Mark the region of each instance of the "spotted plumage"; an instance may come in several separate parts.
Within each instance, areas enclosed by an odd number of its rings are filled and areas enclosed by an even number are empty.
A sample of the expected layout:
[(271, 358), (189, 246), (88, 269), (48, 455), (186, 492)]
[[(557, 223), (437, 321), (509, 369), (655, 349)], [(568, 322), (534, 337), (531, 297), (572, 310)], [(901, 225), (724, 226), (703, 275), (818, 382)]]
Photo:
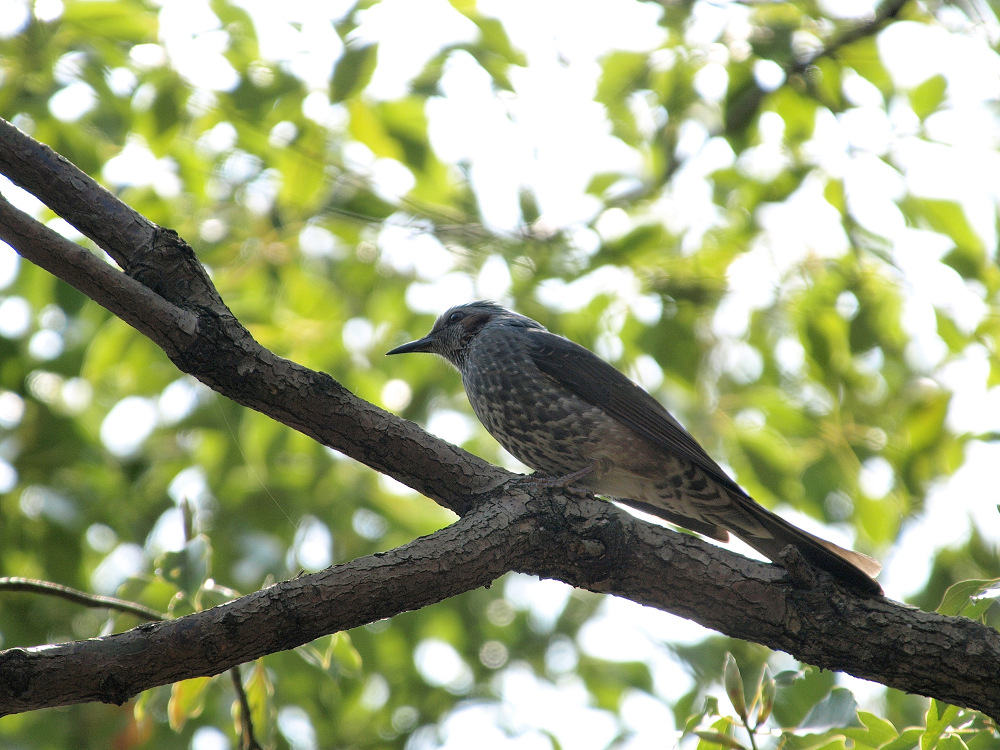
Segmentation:
[(584, 347), (547, 331), (540, 323), (490, 302), (480, 301), (454, 307), (442, 315), (426, 337), (394, 349), (388, 353), (433, 352), (457, 366), (474, 412), (489, 432), (514, 456), (546, 477), (561, 477), (583, 473), (572, 483), (720, 541), (727, 541), (730, 531), (772, 560), (779, 561), (785, 546), (794, 545), (811, 564), (826, 570), (858, 592), (874, 595), (882, 592), (874, 578), (881, 565), (865, 555), (839, 547), (797, 528), (760, 505), (735, 483), (666, 409), (640, 387)]

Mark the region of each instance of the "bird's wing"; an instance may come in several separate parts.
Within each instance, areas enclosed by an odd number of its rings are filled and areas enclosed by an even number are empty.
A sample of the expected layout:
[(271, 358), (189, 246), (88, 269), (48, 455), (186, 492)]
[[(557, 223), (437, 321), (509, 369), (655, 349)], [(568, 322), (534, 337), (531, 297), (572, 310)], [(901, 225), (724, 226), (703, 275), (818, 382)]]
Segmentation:
[(748, 498), (746, 492), (736, 484), (685, 429), (659, 402), (615, 368), (585, 348), (569, 340), (546, 331), (531, 330), (528, 354), (539, 370), (554, 379), (584, 400), (602, 409), (607, 413), (665, 451), (688, 460), (700, 468), (717, 483), (739, 496)]
[[(778, 562), (786, 545), (792, 544), (813, 564), (825, 569), (857, 590), (868, 595), (879, 595), (882, 589), (872, 578), (881, 568), (879, 563), (866, 555), (842, 548), (799, 529), (761, 506), (736, 484), (662, 405), (616, 369), (580, 345), (545, 331), (531, 331), (528, 354), (540, 371), (553, 378), (581, 398), (599, 408), (663, 450), (690, 461), (730, 493), (733, 503), (722, 526), (732, 531), (760, 552)], [(684, 517), (665, 514), (656, 506), (625, 501), (683, 526), (702, 531)], [(709, 536), (724, 538), (708, 531)]]

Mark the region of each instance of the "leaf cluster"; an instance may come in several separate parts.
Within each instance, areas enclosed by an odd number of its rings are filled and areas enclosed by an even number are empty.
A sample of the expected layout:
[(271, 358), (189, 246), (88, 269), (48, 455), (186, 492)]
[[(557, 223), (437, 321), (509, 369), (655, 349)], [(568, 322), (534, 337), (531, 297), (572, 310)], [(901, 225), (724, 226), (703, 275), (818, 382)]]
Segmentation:
[[(982, 363), (986, 388), (1000, 384), (1000, 281), (992, 238), (974, 204), (961, 195), (926, 195), (902, 179), (908, 167), (899, 149), (841, 149), (845, 162), (867, 160), (899, 190), (878, 193), (879, 207), (943, 249), (927, 264), (967, 305), (915, 293), (907, 269), (918, 249), (897, 246), (865, 210), (866, 193), (815, 150), (821, 136), (873, 106), (897, 143), (909, 138), (955, 152), (932, 135), (945, 118), (960, 116), (952, 78), (939, 71), (911, 86), (887, 63), (878, 33), (897, 22), (947, 32), (931, 8), (912, 3), (849, 43), (838, 43), (859, 25), (813, 3), (665, 3), (655, 18), (662, 41), (651, 49), (608, 49), (598, 58), (593, 100), (631, 167), (588, 163), (579, 198), (594, 207), (585, 218), (553, 223), (544, 191), (525, 177), (516, 190), (514, 226), (494, 227), (475, 158), (450, 161), (435, 136), (434, 106), (447, 96), (448, 67), (471, 60), (498, 101), (523, 95), (523, 77), (536, 71), (512, 20), (489, 17), (472, 3), (451, 4), (474, 32), (415, 62), (404, 95), (379, 99), (369, 90), (382, 59), (408, 53), (363, 32), (377, 3), (361, 2), (326, 20), (339, 53), (323, 86), (287, 58), (265, 56), (260, 23), (241, 5), (215, 0), (204, 8), (215, 21), (191, 38), (220, 41), (212, 65), (227, 71), (228, 84), (208, 85), (164, 34), (165, 3), (69, 1), (55, 18), (30, 17), (0, 44), (0, 113), (102, 181), (142, 214), (190, 239), (230, 308), (262, 344), (295, 361), (329, 372), (358, 395), (493, 460), (510, 462), (472, 418), (456, 375), (428, 357), (384, 364), (384, 350), (425, 333), (438, 309), (488, 290), (548, 327), (596, 350), (655, 392), (762, 503), (843, 528), (861, 550), (889, 559), (900, 533), (925, 510), (927, 494), (961, 468), (970, 445), (995, 445), (998, 432), (956, 429), (948, 417), (958, 396), (943, 375), (951, 364)], [(187, 379), (145, 338), (49, 274), (3, 255), (12, 270), (0, 296), (0, 571), (127, 598), (171, 614), (195, 611), (274, 580), (396, 546), (446, 525), (452, 516), (428, 501)], [(243, 668), (257, 732), (271, 746), (293, 746), (297, 716), (328, 746), (379, 747), (441, 742), (450, 718), (483, 705), (503, 734), (564, 741), (545, 721), (527, 728), (507, 715), (512, 678), (563, 691), (583, 688), (586, 704), (614, 726), (609, 743), (625, 744), (635, 733), (622, 716), (636, 693), (665, 704), (651, 659), (618, 659), (583, 645), (602, 608), (593, 595), (543, 588), (548, 606), (519, 577)], [(744, 691), (738, 668), (720, 654), (740, 646), (708, 636), (697, 648), (671, 652), (691, 686), (668, 713), (699, 745), (756, 746), (983, 749), (996, 746), (996, 730), (979, 716), (889, 693), (881, 716), (859, 710), (849, 691), (807, 668)], [(58, 716), (17, 716), (0, 721), (0, 738), (27, 747), (188, 746), (200, 732), (237, 733), (231, 714), (238, 697), (225, 677), (152, 691), (126, 707), (81, 706)], [(995, 624), (996, 541), (977, 532), (958, 547), (937, 553), (913, 601)], [(78, 613), (57, 600), (13, 594), (0, 597), (0, 634), (4, 648), (83, 638), (136, 624), (128, 615)], [(693, 708), (722, 683), (736, 716)], [(817, 224), (781, 233), (806, 208)], [(759, 652), (752, 669), (763, 676), (768, 653)]]

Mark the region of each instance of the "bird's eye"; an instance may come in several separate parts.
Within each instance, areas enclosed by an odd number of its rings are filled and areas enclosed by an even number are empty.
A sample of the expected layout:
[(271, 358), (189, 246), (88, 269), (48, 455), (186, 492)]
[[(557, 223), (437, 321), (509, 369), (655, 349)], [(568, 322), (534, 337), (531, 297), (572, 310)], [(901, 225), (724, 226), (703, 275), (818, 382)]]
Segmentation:
[(456, 311), (451, 313), (448, 317), (448, 322), (453, 323), (457, 322), (461, 320), (465, 317), (465, 313), (460, 311)]

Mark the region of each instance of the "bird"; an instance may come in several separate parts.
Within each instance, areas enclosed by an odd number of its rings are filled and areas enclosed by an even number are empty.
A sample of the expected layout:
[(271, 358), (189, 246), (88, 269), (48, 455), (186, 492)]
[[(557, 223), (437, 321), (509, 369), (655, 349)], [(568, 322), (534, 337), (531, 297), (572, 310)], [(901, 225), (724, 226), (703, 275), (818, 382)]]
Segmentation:
[(455, 306), (439, 316), (428, 335), (390, 350), (387, 355), (421, 352), (437, 354), (458, 368), (470, 405), (485, 428), (504, 448), (542, 477), (547, 477), (640, 510), (720, 542), (728, 542), (730, 532), (780, 566), (787, 546), (792, 544), (809, 564), (824, 570), (859, 595), (878, 596), (883, 592), (875, 578), (882, 566), (868, 555), (840, 547), (797, 527), (755, 501), (733, 480), (664, 406), (628, 377), (585, 347), (549, 331), (537, 321), (483, 299)]

